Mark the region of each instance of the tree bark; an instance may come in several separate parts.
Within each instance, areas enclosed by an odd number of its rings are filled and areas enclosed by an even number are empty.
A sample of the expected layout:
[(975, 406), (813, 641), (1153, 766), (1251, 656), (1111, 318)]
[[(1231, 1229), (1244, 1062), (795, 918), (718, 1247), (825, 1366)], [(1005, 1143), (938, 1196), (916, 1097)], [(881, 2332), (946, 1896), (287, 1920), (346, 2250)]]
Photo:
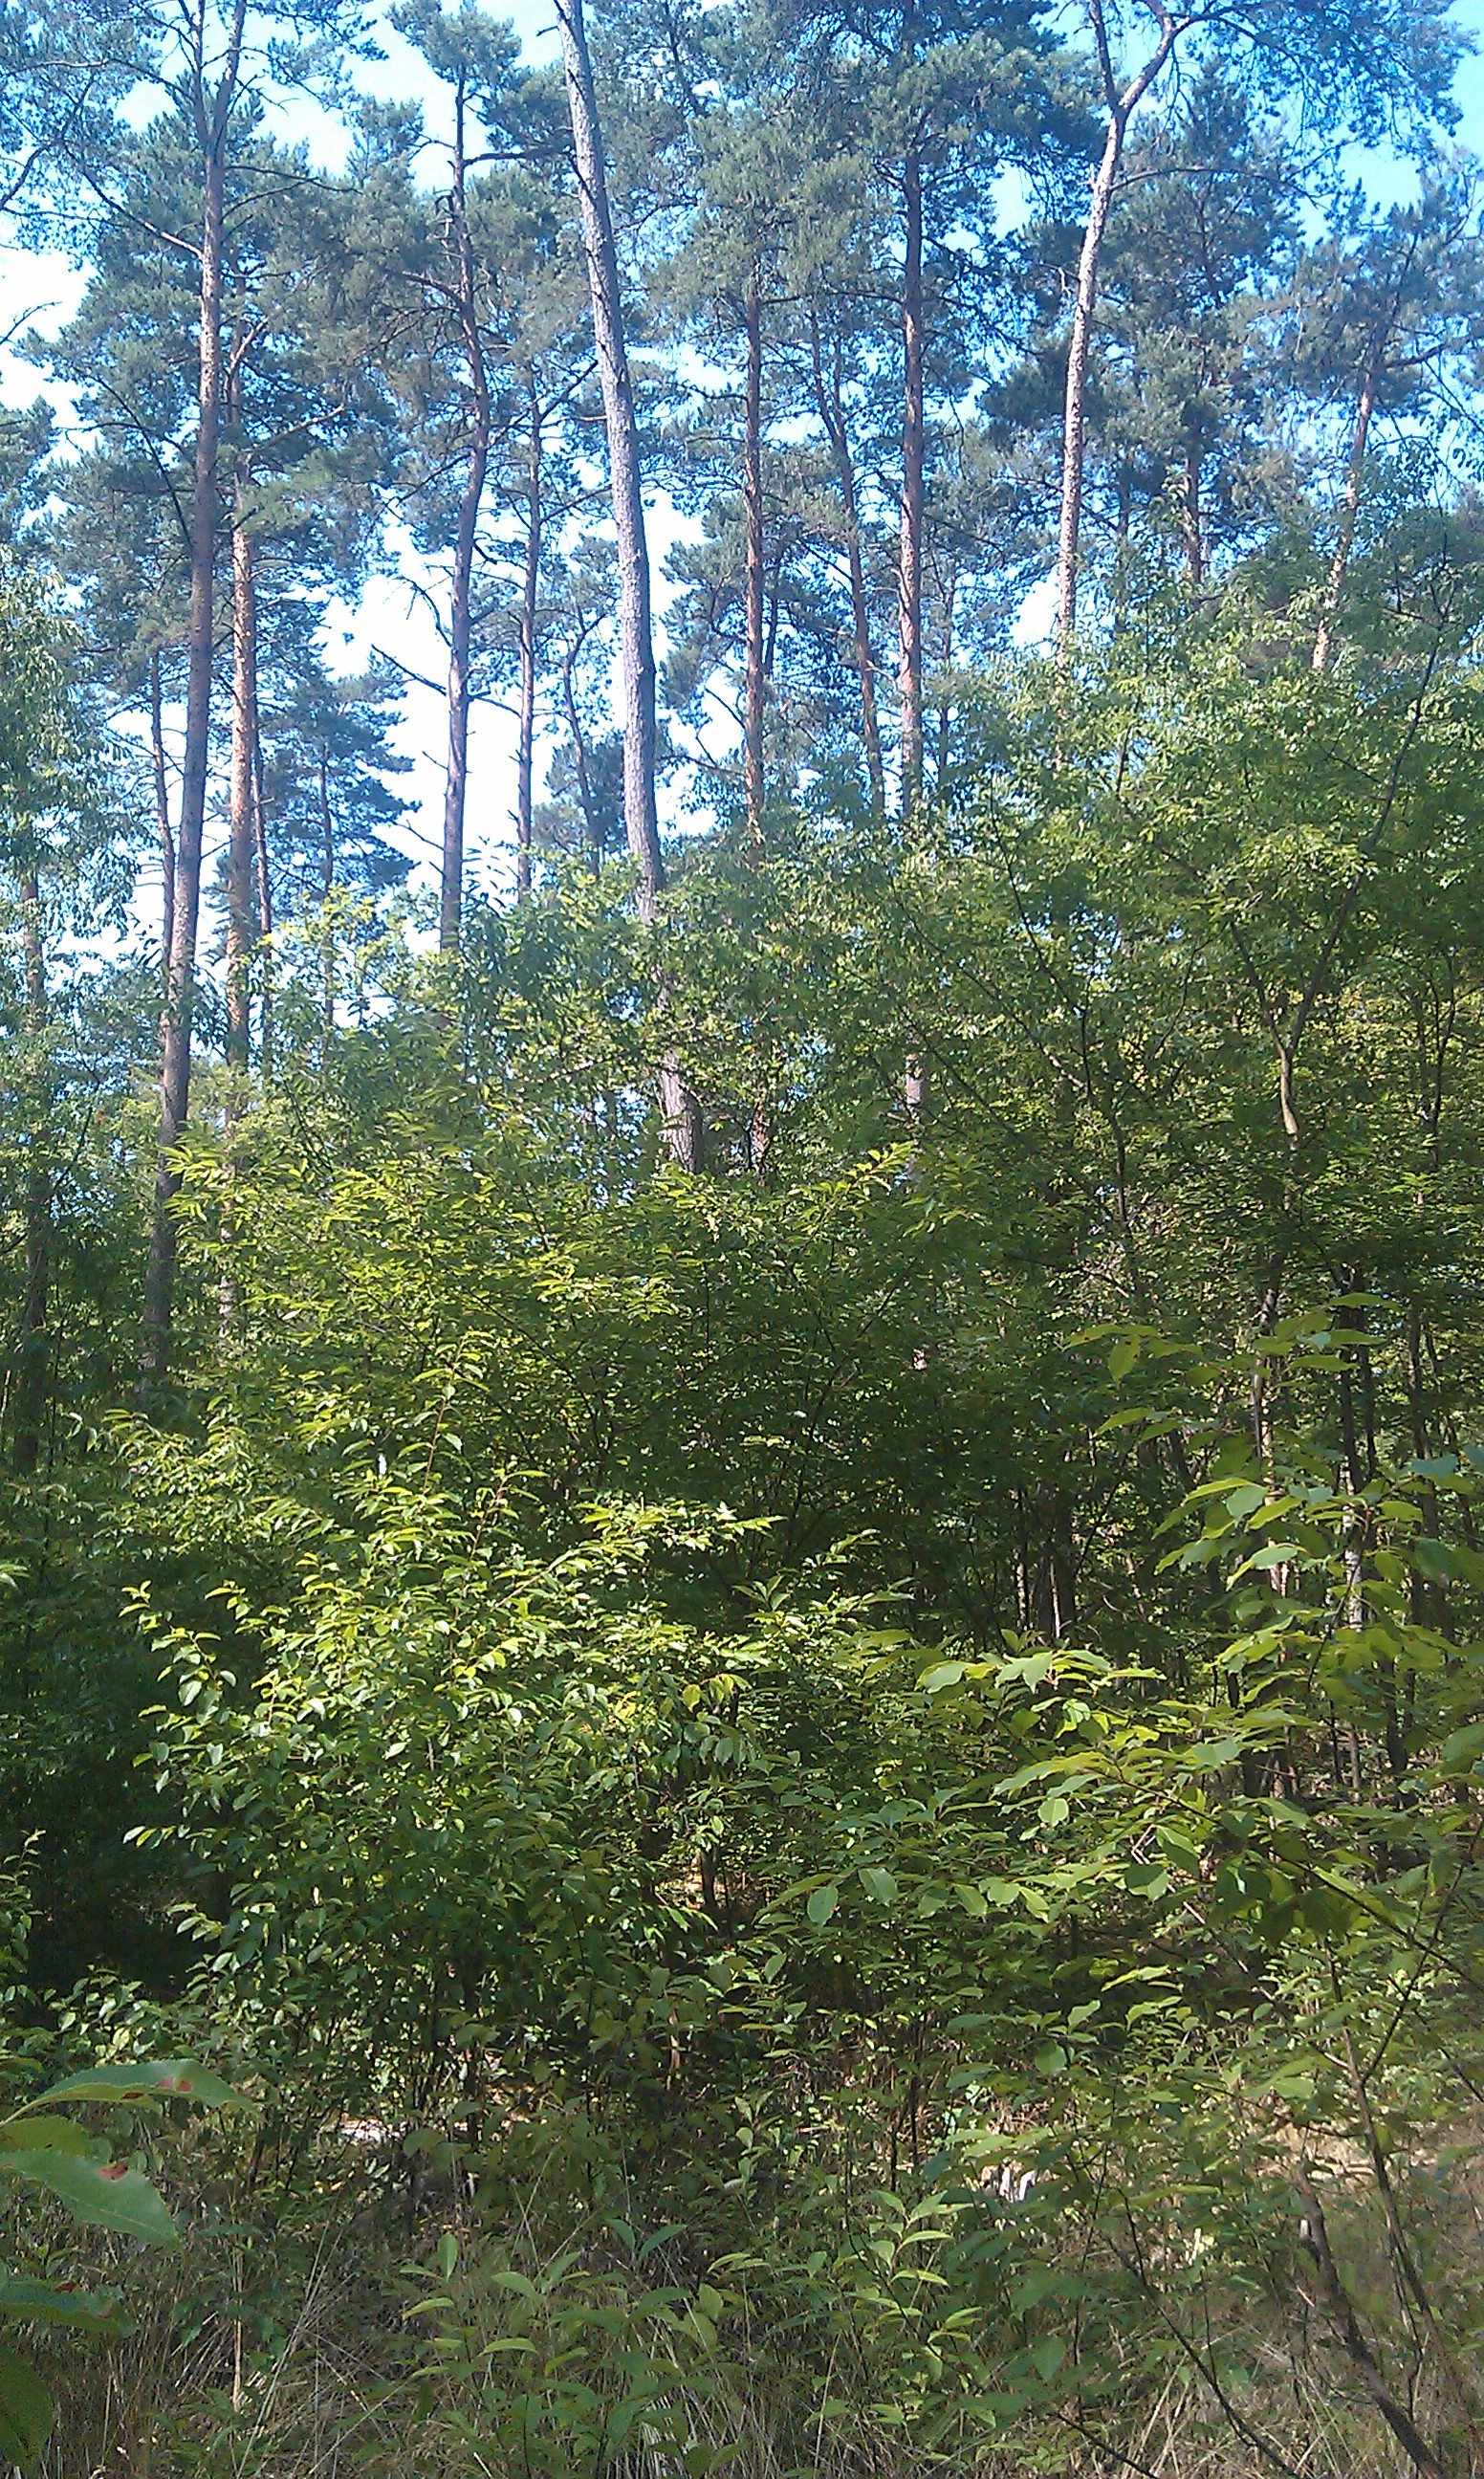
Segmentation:
[(517, 825), (517, 900), (528, 901), (532, 883), (533, 789), (537, 661), (536, 640), (543, 520), (543, 418), (535, 369), (526, 367), (529, 418), (526, 480), (526, 534), (521, 607)]
[(925, 416), (922, 172), (919, 152), (909, 146), (904, 164), (905, 257), (902, 304), (904, 356), (903, 467), (899, 558), (899, 680), (902, 811), (908, 819), (921, 801), (923, 777), (922, 686), (923, 664), (922, 628), (925, 489)]
[(1184, 457), (1183, 526), (1188, 578), (1192, 587), (1199, 589), (1204, 581), (1205, 567), (1202, 518), (1202, 475), (1203, 460), (1197, 424), (1193, 417), (1187, 429)]
[(1387, 329), (1379, 326), (1372, 338), (1358, 401), (1339, 525), (1320, 619), (1312, 656), (1312, 668), (1316, 674), (1324, 672), (1333, 652), (1337, 621), (1353, 549), (1369, 436), (1385, 364)]
[[(47, 1394), (48, 1319), (51, 1245), (52, 1183), (46, 1154), (49, 1143), (49, 1077), (42, 1058), (38, 1079), (34, 1124), (29, 1128), (24, 1217), (25, 1278), (20, 1319), (14, 1442), (14, 1469), (23, 1478), (36, 1472), (39, 1458)], [(34, 865), (20, 879), (26, 1031), (39, 1057), (47, 1021), (45, 963), (39, 880)]]
[(638, 875), (638, 907), (642, 920), (654, 920), (664, 881), (657, 828), (655, 683), (649, 563), (642, 496), (638, 430), (623, 325), (618, 266), (591, 62), (585, 36), (582, 0), (556, 0), (609, 456), (610, 485), (618, 548), (626, 831)]
[[(665, 881), (657, 825), (655, 682), (650, 573), (642, 498), (638, 429), (624, 331), (617, 258), (600, 123), (581, 0), (556, 0), (609, 458), (609, 477), (618, 550), (625, 825), (637, 874), (637, 910), (645, 924), (656, 922)], [(675, 1053), (667, 1050), (656, 1077), (666, 1145), (678, 1166), (690, 1171), (700, 1169), (704, 1153), (704, 1119)]]
[(257, 728), (255, 710), (253, 782), (253, 826), (261, 964), (259, 1061), (261, 1080), (266, 1087), (271, 1081), (273, 1062), (273, 962), (272, 942), (274, 916), (264, 784), (264, 769), (261, 731)]
[(762, 364), (760, 272), (755, 256), (750, 267), (745, 295), (746, 369), (744, 425), (745, 595), (745, 674), (744, 794), (747, 834), (754, 847), (761, 847), (763, 833), (765, 686), (763, 497), (761, 460)]
[(816, 402), (834, 458), (844, 522), (849, 573), (854, 655), (859, 683), (862, 733), (873, 804), (879, 814), (884, 811), (884, 779), (876, 697), (876, 666), (871, 642), (855, 472), (843, 399), (843, 376), (839, 343), (835, 341), (831, 386), (827, 391), (817, 316), (811, 311), (811, 337)]
[(250, 1052), (250, 959), (257, 930), (254, 902), (255, 786), (258, 728), (256, 576), (254, 549), (248, 526), (249, 479), (240, 463), (235, 478), (232, 545), (233, 676), (228, 848), (226, 865), (226, 1054), (229, 1065), (242, 1074), (248, 1068)]
[(1121, 164), (1129, 119), (1162, 70), (1190, 20), (1171, 17), (1156, 0), (1150, 0), (1151, 13), (1160, 28), (1160, 42), (1136, 75), (1120, 91), (1114, 76), (1102, 0), (1087, 0), (1109, 121), (1102, 155), (1092, 180), (1090, 208), (1079, 257), (1064, 396), (1062, 475), (1058, 545), (1056, 621), (1059, 659), (1068, 658), (1076, 627), (1085, 457), (1086, 394), (1102, 248)]
[(170, 813), (163, 719), (163, 688), (160, 652), (155, 648), (148, 657), (152, 770), (157, 836), (161, 853), (163, 894), (162, 933), (162, 991), (167, 977), (172, 945), (176, 864), (174, 836)]
[(490, 388), (479, 325), (474, 265), (466, 209), (466, 97), (462, 71), (456, 90), (453, 177), (448, 205), (456, 268), (456, 308), (469, 370), (473, 424), (455, 541), (450, 596), (448, 689), (448, 743), (443, 833), (439, 951), (453, 955), (459, 948), (462, 913), (471, 680), (473, 575), (478, 522), (487, 474), (492, 423)]
[[(323, 902), (327, 907), (334, 887), (336, 853), (334, 816), (329, 790), (327, 747), (321, 742), (319, 749), (317, 776), (321, 837), (322, 887)], [(326, 923), (323, 957), (322, 1029), (326, 1049), (333, 1034), (336, 992), (335, 951), (332, 933)]]
[(231, 113), (236, 97), (246, 0), (236, 0), (220, 80), (209, 100), (199, 73), (205, 34), (196, 20), (194, 119), (203, 170), (202, 230), (197, 351), (198, 419), (193, 459), (190, 546), (187, 708), (171, 937), (162, 1025), (161, 1114), (152, 1230), (144, 1285), (141, 1394), (148, 1409), (166, 1377), (171, 1335), (177, 1247), (172, 1207), (181, 1180), (174, 1154), (189, 1111), (202, 850), (210, 749), (221, 375), (221, 304), (226, 152)]

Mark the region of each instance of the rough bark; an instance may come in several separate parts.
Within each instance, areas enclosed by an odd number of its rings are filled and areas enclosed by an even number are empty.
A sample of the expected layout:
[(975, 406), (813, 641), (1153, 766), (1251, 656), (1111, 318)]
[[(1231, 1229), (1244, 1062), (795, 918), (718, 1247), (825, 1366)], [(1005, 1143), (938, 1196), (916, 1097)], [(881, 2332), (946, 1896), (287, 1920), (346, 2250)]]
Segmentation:
[(745, 599), (745, 682), (744, 795), (747, 834), (754, 845), (761, 845), (764, 793), (764, 717), (765, 690), (763, 500), (761, 457), (762, 371), (761, 301), (759, 270), (755, 258), (750, 268), (745, 296), (746, 370), (744, 425)]
[(526, 478), (526, 528), (520, 626), (517, 831), (517, 899), (523, 903), (530, 898), (532, 871), (534, 749), (537, 672), (537, 622), (543, 522), (543, 415), (535, 371), (527, 367), (528, 421)]
[(162, 987), (167, 975), (173, 938), (176, 856), (170, 810), (163, 719), (163, 687), (160, 651), (152, 650), (148, 658), (152, 772), (157, 838), (161, 856), (163, 898), (161, 957)]
[(1069, 653), (1076, 627), (1085, 457), (1086, 396), (1102, 250), (1122, 160), (1128, 124), (1134, 112), (1160, 74), (1190, 20), (1173, 17), (1157, 5), (1150, 8), (1161, 34), (1155, 49), (1132, 80), (1120, 89), (1113, 71), (1102, 0), (1089, 0), (1088, 10), (1109, 121), (1103, 150), (1092, 179), (1089, 212), (1079, 255), (1064, 396), (1062, 474), (1058, 544), (1056, 625), (1058, 651), (1063, 660)]
[[(618, 550), (625, 825), (637, 874), (637, 907), (642, 921), (655, 923), (665, 883), (657, 823), (655, 682), (650, 572), (642, 497), (638, 428), (623, 322), (619, 274), (600, 123), (581, 0), (556, 0), (608, 450), (609, 479)], [(704, 1121), (675, 1053), (667, 1051), (658, 1067), (657, 1082), (665, 1142), (675, 1163), (690, 1172), (702, 1167)]]
[(440, 948), (444, 954), (457, 953), (461, 933), (471, 686), (473, 580), (478, 521), (487, 477), (492, 423), (491, 395), (479, 323), (475, 270), (466, 209), (466, 99), (462, 75), (456, 90), (453, 175), (448, 206), (455, 269), (455, 305), (470, 378), (471, 434), (455, 539), (450, 594), (448, 695), (448, 740), (442, 852)]
[(264, 783), (264, 770), (261, 733), (255, 730), (253, 779), (253, 828), (261, 963), (259, 1062), (263, 1086), (270, 1084), (273, 1065), (273, 960), (272, 942), (274, 917)]
[(921, 801), (923, 773), (922, 687), (923, 667), (922, 618), (925, 496), (925, 413), (922, 169), (919, 155), (909, 147), (904, 165), (905, 255), (902, 304), (904, 360), (903, 467), (899, 556), (899, 684), (902, 810), (908, 818)]
[(618, 550), (626, 833), (638, 875), (638, 907), (643, 920), (654, 919), (664, 881), (657, 827), (655, 686), (650, 572), (642, 497), (638, 429), (624, 331), (617, 257), (594, 83), (580, 0), (556, 0), (609, 458), (609, 477)]
[(834, 460), (844, 524), (849, 575), (854, 659), (859, 684), (862, 736), (874, 808), (884, 810), (884, 778), (876, 696), (876, 665), (871, 641), (855, 470), (844, 403), (841, 349), (836, 340), (830, 383), (827, 387), (817, 317), (811, 312), (811, 337), (816, 402)]
[[(48, 1319), (52, 1225), (52, 1182), (47, 1163), (48, 1082), (43, 1067), (38, 1083), (37, 1107), (29, 1136), (24, 1214), (25, 1275), (17, 1356), (14, 1466), (21, 1477), (34, 1473), (39, 1461), (47, 1396)], [(45, 961), (39, 880), (34, 867), (21, 878), (21, 902), (26, 1033), (39, 1054), (47, 1023)]]
[(244, 1074), (250, 1061), (250, 961), (258, 929), (254, 916), (255, 791), (258, 728), (257, 652), (258, 627), (254, 548), (248, 526), (250, 484), (241, 465), (235, 478), (232, 545), (232, 632), (233, 636), (232, 726), (225, 882), (226, 913), (226, 1055), (230, 1066)]
[[(246, 0), (237, 0), (220, 78), (211, 95), (198, 74), (192, 100), (203, 184), (197, 353), (198, 419), (192, 464), (186, 722), (172, 922), (162, 1025), (161, 1113), (153, 1220), (144, 1286), (141, 1388), (146, 1407), (154, 1398), (166, 1373), (173, 1314), (176, 1235), (172, 1207), (181, 1181), (174, 1151), (189, 1111), (202, 849), (210, 751), (215, 581), (218, 508), (217, 473), (222, 367), (221, 310), (225, 174), (229, 123), (237, 89)], [(196, 48), (197, 70), (204, 51), (204, 34)]]
[(1339, 524), (1312, 661), (1312, 669), (1318, 674), (1326, 669), (1334, 648), (1337, 621), (1354, 544), (1369, 437), (1385, 364), (1387, 331), (1379, 327), (1372, 339), (1359, 395)]

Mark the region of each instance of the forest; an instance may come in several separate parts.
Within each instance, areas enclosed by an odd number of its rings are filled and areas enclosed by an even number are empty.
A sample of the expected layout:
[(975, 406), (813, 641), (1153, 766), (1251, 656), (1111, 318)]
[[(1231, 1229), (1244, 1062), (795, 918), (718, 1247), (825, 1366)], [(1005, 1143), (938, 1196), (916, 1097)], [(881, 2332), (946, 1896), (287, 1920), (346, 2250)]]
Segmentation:
[(1471, 153), (1471, 13), (1446, 0), (559, 0), (508, 20), (458, 0), (4, 0), (0, 53), (0, 2468), (61, 2479), (1474, 2479), (1484, 2473), (1484, 166)]

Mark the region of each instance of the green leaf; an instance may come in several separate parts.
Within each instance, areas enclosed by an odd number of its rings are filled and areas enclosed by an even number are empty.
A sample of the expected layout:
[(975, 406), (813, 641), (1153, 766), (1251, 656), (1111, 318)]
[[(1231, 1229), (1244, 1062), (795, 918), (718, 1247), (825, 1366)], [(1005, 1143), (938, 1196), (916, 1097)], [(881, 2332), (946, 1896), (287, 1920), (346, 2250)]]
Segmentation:
[(897, 1880), (891, 1871), (880, 1866), (870, 1866), (859, 1870), (859, 1879), (868, 1896), (876, 1902), (888, 1905), (895, 1901), (898, 1889)]
[(1139, 1360), (1140, 1347), (1139, 1341), (1125, 1339), (1114, 1345), (1109, 1356), (1109, 1371), (1114, 1382), (1121, 1382), (1131, 1371)]
[(1065, 2354), (1065, 2346), (1061, 2338), (1053, 2336), (1042, 2339), (1031, 2351), (1032, 2362), (1042, 2380), (1049, 2381), (1060, 2368)]
[(85, 2128), (62, 2115), (30, 2117), (18, 2115), (0, 2124), (0, 2146), (8, 2150), (55, 2150), (84, 2156), (91, 2150), (92, 2139)]
[(832, 1918), (837, 1906), (840, 1888), (836, 1882), (814, 1889), (808, 1897), (806, 1907), (807, 1917), (814, 1926), (823, 1926)]
[(0, 2154), (0, 2175), (39, 2186), (61, 2197), (79, 2221), (113, 2229), (148, 2242), (171, 2244), (176, 2235), (173, 2220), (154, 2186), (142, 2174), (117, 2161), (98, 2162), (53, 2150)]
[(210, 2107), (244, 2106), (242, 2096), (209, 2069), (188, 2058), (101, 2066), (86, 2070), (65, 2079), (38, 2097), (44, 2102), (117, 2102), (145, 2097), (183, 2098)]
[(22, 2275), (10, 2275), (0, 2280), (0, 2316), (80, 2330), (97, 2336), (119, 2337), (134, 2329), (114, 2293), (64, 2288)]
[(26, 2466), (38, 2456), (50, 2436), (54, 2415), (51, 2394), (31, 2367), (0, 2344), (0, 2463)]

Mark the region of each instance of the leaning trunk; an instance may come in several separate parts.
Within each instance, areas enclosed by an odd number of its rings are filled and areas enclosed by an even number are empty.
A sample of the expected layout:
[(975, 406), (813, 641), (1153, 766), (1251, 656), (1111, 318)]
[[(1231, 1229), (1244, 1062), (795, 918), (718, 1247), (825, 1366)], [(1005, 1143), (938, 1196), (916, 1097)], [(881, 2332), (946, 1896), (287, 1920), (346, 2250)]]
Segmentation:
[(592, 70), (580, 0), (556, 0), (573, 137), (609, 458), (610, 483), (618, 551), (624, 752), (624, 801), (627, 836), (637, 870), (640, 918), (653, 920), (663, 883), (655, 798), (656, 722), (650, 574), (642, 499), (638, 428), (623, 325), (617, 258)]
[(764, 790), (764, 709), (765, 688), (763, 506), (761, 464), (761, 407), (762, 374), (761, 306), (758, 267), (755, 258), (750, 268), (744, 306), (747, 353), (744, 425), (745, 597), (745, 671), (744, 791), (747, 835), (755, 846), (761, 844)]
[(473, 576), (478, 521), (487, 473), (492, 422), (488, 377), (478, 321), (474, 261), (466, 214), (465, 99), (461, 84), (456, 97), (454, 175), (449, 206), (457, 268), (459, 320), (470, 377), (472, 421), (469, 454), (459, 510), (450, 595), (448, 691), (448, 743), (443, 836), (439, 947), (444, 954), (457, 953), (461, 932), (471, 682)]
[(1076, 628), (1081, 524), (1085, 461), (1086, 396), (1101, 254), (1123, 151), (1126, 115), (1115, 110), (1110, 121), (1101, 161), (1093, 180), (1089, 217), (1080, 252), (1064, 395), (1062, 472), (1057, 567), (1057, 643), (1062, 660), (1069, 654)]
[[(586, 41), (581, 0), (556, 0), (605, 422), (619, 570), (625, 824), (637, 873), (637, 902), (641, 921), (655, 922), (664, 882), (657, 826), (655, 681), (649, 565), (642, 498), (638, 428), (624, 333), (617, 258), (591, 63)], [(676, 1163), (688, 1170), (700, 1168), (704, 1123), (674, 1052), (666, 1052), (657, 1075), (666, 1143)]]
[(25, 1026), (38, 1061), (34, 1120), (28, 1134), (28, 1165), (25, 1183), (24, 1235), (25, 1275), (20, 1322), (13, 1460), (18, 1475), (34, 1474), (39, 1460), (47, 1393), (48, 1320), (52, 1198), (51, 1175), (45, 1160), (49, 1121), (49, 1080), (41, 1052), (46, 1023), (45, 967), (39, 881), (34, 868), (20, 881), (25, 993)]
[(173, 1205), (181, 1182), (174, 1153), (189, 1109), (202, 851), (210, 746), (221, 362), (221, 299), (226, 136), (231, 88), (224, 81), (206, 139), (198, 340), (198, 421), (193, 464), (190, 540), (187, 708), (171, 933), (162, 1027), (161, 1112), (153, 1219), (144, 1289), (144, 1326), (141, 1353), (141, 1395), (147, 1405), (165, 1379), (170, 1342), (177, 1251)]
[(925, 430), (924, 329), (922, 278), (923, 213), (921, 163), (915, 151), (908, 151), (904, 169), (906, 242), (902, 310), (904, 353), (903, 479), (899, 562), (899, 681), (903, 815), (909, 818), (921, 800), (923, 764), (922, 703), (923, 649), (922, 645)]
[(534, 368), (526, 368), (529, 417), (526, 481), (526, 531), (520, 628), (520, 670), (518, 749), (517, 851), (517, 899), (522, 902), (530, 898), (532, 876), (534, 747), (537, 668), (536, 635), (542, 541), (543, 416)]

